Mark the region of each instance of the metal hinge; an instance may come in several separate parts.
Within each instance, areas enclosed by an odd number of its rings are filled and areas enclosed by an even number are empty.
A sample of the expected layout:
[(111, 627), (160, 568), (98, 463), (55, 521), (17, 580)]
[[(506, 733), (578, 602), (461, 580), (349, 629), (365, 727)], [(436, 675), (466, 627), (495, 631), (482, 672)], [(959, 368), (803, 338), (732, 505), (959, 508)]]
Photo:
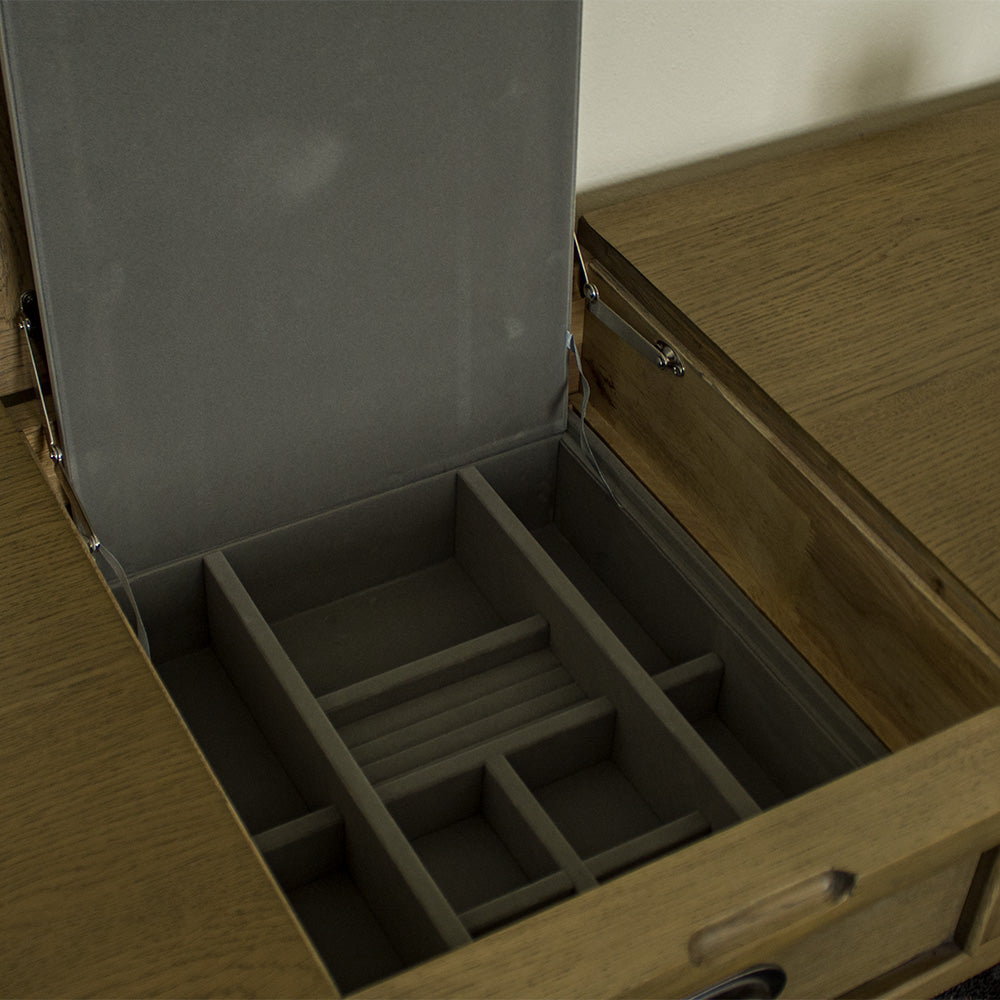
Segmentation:
[(659, 368), (681, 378), (685, 373), (684, 364), (673, 348), (664, 340), (658, 340), (654, 343), (648, 340), (623, 318), (600, 299), (598, 290), (594, 284), (590, 282), (580, 246), (574, 233), (574, 244), (581, 271), (582, 281), (582, 294), (589, 312), (604, 325)]
[(68, 502), (71, 518), (84, 538), (88, 548), (96, 561), (99, 554), (103, 558), (117, 579), (134, 615), (133, 627), (138, 641), (149, 657), (150, 649), (146, 632), (136, 600), (123, 567), (108, 549), (102, 546), (68, 477), (64, 466), (65, 454), (57, 438), (46, 401), (39, 359), (44, 353), (41, 323), (37, 300), (34, 292), (28, 291), (21, 295), (17, 323), (25, 341), (43, 417), (45, 433), (49, 451), (59, 483)]
[(57, 438), (46, 401), (38, 353), (43, 351), (41, 324), (36, 296), (31, 290), (21, 294), (20, 307), (16, 319), (27, 349), (35, 385), (41, 407), (49, 455), (55, 467), (60, 485), (69, 503), (73, 519), (82, 533), (91, 552), (96, 554), (101, 544), (66, 474), (64, 464), (65, 454)]

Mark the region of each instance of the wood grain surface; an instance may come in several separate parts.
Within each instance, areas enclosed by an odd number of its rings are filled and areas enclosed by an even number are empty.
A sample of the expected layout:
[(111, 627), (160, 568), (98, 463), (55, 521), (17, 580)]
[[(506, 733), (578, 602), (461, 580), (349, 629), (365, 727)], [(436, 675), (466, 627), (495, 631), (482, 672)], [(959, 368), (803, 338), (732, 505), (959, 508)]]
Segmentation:
[(1000, 406), (1000, 195), (1000, 101), (995, 100), (836, 147), (799, 153), (592, 212), (580, 233), (591, 250), (619, 278), (626, 277), (662, 319), (683, 315), (707, 343), (733, 360), (733, 380), (745, 379), (766, 417), (779, 427), (782, 413), (799, 427), (801, 449), (823, 453), (845, 496), (965, 619), (1000, 649)]
[(333, 986), (238, 822), (129, 631), (80, 540), (45, 485), (20, 435), (0, 412), (0, 666), (4, 695), (0, 716), (0, 785), (4, 790), (0, 821), (0, 875), (4, 896), (0, 914), (0, 994), (7, 996), (109, 996), (336, 995)]

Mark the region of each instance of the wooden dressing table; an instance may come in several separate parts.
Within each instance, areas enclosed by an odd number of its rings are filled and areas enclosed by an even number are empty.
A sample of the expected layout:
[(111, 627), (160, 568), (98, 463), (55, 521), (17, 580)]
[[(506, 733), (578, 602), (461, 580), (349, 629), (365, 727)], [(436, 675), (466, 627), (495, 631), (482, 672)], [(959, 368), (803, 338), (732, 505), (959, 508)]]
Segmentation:
[[(1000, 572), (996, 557), (1000, 516), (1000, 424), (994, 408), (998, 383), (1000, 104), (984, 104), (868, 139), (676, 188), (587, 215), (580, 235), (602, 295), (650, 337), (667, 336), (688, 365), (681, 381), (656, 371), (588, 318), (585, 352), (595, 389), (592, 424), (897, 754), (589, 892), (366, 990), (364, 996), (683, 995), (759, 960), (789, 968), (791, 996), (925, 996), (1000, 960), (1000, 708)], [(210, 774), (79, 542), (6, 418), (0, 424), (0, 605), (5, 703), (2, 734), (4, 930), (0, 993), (25, 995), (334, 995), (332, 984)], [(815, 890), (815, 874), (842, 867), (857, 879), (850, 894)]]

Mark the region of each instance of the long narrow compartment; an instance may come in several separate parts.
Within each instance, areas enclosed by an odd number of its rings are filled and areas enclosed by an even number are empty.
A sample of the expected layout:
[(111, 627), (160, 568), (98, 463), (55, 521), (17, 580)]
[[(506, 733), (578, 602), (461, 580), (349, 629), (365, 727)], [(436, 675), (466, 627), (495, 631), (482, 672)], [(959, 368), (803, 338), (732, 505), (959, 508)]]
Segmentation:
[(621, 505), (606, 495), (569, 443), (549, 439), (233, 545), (139, 583), (140, 596), (158, 598), (151, 618), (165, 621), (160, 599), (173, 588), (185, 610), (184, 627), (154, 639), (165, 683), (341, 990), (352, 991), (663, 855), (871, 758), (878, 748), (847, 711), (748, 610), (663, 513), (627, 495)]

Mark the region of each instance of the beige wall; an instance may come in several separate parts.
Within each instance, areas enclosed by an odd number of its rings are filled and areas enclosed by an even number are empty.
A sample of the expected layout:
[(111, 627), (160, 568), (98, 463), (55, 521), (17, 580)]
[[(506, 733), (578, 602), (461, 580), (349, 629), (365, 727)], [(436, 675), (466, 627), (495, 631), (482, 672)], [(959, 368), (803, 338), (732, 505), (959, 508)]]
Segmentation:
[(577, 188), (582, 191), (882, 109), (905, 104), (1000, 79), (1000, 0), (584, 0), (580, 120)]

